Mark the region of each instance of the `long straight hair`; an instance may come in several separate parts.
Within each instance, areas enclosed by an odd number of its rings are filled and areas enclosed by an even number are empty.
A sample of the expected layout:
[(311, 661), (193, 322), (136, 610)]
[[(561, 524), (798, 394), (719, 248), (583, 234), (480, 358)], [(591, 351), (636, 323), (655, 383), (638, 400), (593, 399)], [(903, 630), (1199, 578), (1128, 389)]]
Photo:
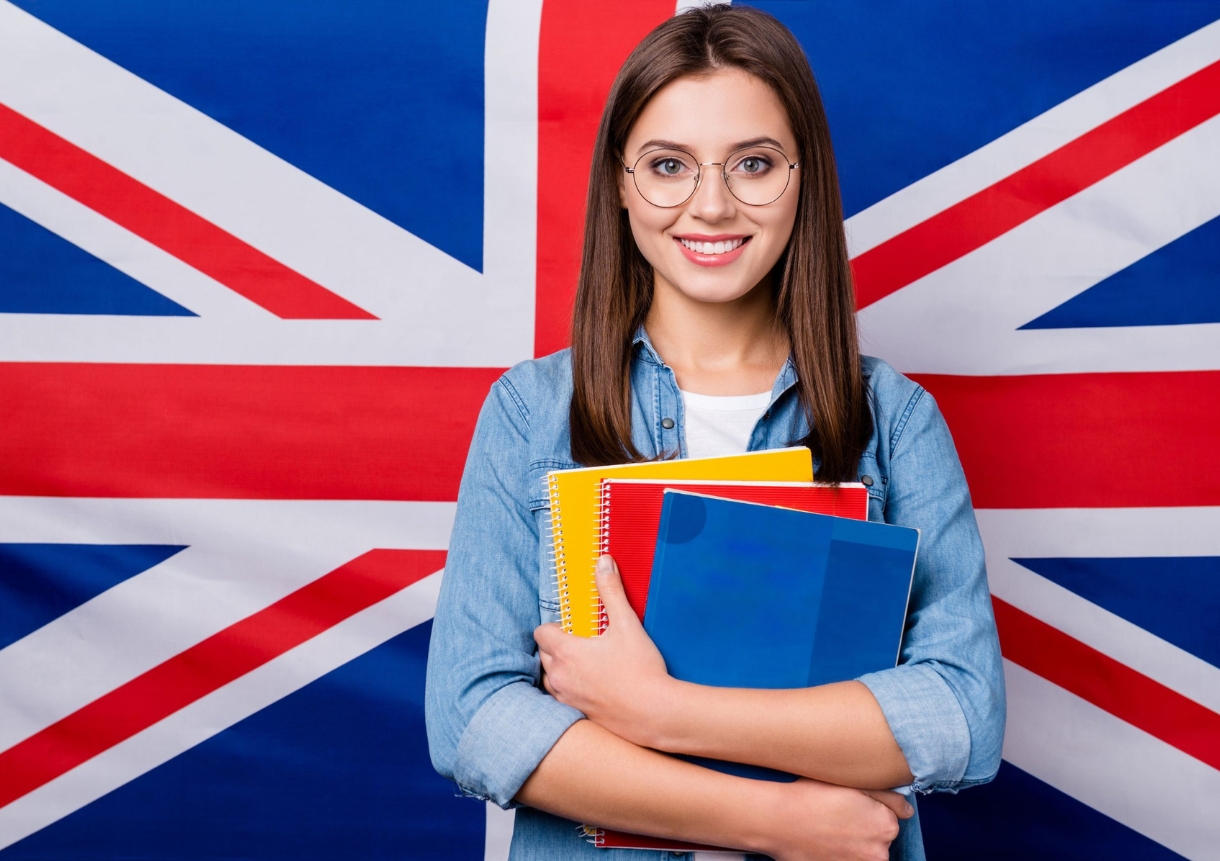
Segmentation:
[(621, 158), (630, 130), (649, 100), (662, 88), (679, 77), (705, 75), (726, 67), (740, 69), (769, 84), (785, 110), (798, 146), (798, 207), (792, 237), (773, 273), (776, 313), (787, 334), (798, 380), (797, 393), (811, 432), (797, 443), (809, 446), (819, 463), (819, 480), (854, 481), (859, 459), (873, 428), (860, 366), (853, 287), (842, 220), (841, 201), (828, 124), (812, 71), (796, 39), (779, 21), (757, 9), (723, 6), (700, 7), (673, 17), (654, 29), (626, 59), (611, 89), (596, 139), (588, 196), (582, 261), (571, 332), (574, 391), (569, 411), (573, 459), (588, 466), (643, 460), (631, 437), (630, 367), (634, 332), (645, 322), (653, 294), (653, 270), (636, 245), (618, 191)]

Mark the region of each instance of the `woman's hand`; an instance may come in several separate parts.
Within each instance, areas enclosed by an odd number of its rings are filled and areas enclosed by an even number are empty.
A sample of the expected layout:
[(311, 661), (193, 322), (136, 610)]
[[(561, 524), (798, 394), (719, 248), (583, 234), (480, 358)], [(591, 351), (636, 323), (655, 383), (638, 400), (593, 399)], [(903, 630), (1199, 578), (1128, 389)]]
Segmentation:
[(643, 746), (653, 747), (649, 724), (650, 707), (670, 695), (676, 682), (668, 675), (663, 658), (645, 631), (626, 597), (616, 564), (609, 555), (600, 557), (597, 567), (597, 587), (608, 618), (608, 628), (601, 636), (589, 638), (568, 635), (556, 624), (541, 625), (533, 632), (541, 658), (544, 688), (557, 699), (581, 711), (591, 720), (623, 738)]
[(770, 810), (759, 820), (766, 823), (754, 849), (782, 861), (888, 861), (890, 845), (899, 833), (899, 820), (913, 816), (913, 808), (899, 793), (853, 789), (812, 780), (802, 779), (790, 784), (773, 784), (777, 797), (767, 805)]

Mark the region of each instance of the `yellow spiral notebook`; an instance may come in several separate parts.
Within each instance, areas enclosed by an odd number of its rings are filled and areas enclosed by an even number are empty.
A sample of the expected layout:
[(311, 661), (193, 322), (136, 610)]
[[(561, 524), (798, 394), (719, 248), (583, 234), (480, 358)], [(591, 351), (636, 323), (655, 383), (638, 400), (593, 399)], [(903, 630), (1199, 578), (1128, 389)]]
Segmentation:
[(809, 482), (813, 480), (811, 452), (802, 446), (721, 457), (671, 460), (555, 471), (547, 474), (551, 511), (550, 543), (559, 599), (562, 625), (566, 631), (582, 636), (596, 636), (601, 626), (602, 609), (595, 583), (595, 570), (600, 546), (599, 519), (601, 510), (600, 489), (603, 478), (639, 478), (717, 481), (756, 481)]

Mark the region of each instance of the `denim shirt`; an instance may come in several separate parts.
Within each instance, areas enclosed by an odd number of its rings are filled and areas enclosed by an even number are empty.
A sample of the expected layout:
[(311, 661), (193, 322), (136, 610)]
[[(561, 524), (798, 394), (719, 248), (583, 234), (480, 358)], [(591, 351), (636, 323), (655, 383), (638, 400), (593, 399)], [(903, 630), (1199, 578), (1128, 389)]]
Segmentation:
[[(432, 764), (465, 794), (506, 806), (560, 736), (583, 715), (539, 688), (540, 667), (532, 632), (541, 623), (559, 621), (559, 604), (546, 538), (550, 513), (544, 478), (548, 471), (573, 467), (567, 414), (572, 391), (570, 356), (566, 351), (515, 366), (495, 383), (481, 411), (464, 472), (429, 652), (425, 709)], [(859, 478), (868, 485), (870, 519), (920, 528), (921, 538), (899, 666), (859, 678), (875, 696), (913, 774), (915, 791), (954, 791), (990, 780), (999, 767), (1005, 712), (1001, 659), (984, 567), (984, 555), (964, 477), (950, 434), (931, 395), (881, 360), (864, 357), (863, 368), (875, 430), (859, 463)], [(636, 337), (631, 371), (633, 443), (645, 457), (678, 451), (685, 458), (683, 405), (675, 377), (641, 331)], [(675, 858), (673, 853), (594, 849), (577, 831), (574, 823), (526, 807), (517, 810), (512, 859), (625, 858)], [(794, 369), (790, 361), (775, 380), (769, 407), (753, 428), (750, 451), (783, 447), (806, 436), (808, 426), (796, 395)], [(890, 852), (892, 858), (924, 859), (917, 813), (902, 829)]]

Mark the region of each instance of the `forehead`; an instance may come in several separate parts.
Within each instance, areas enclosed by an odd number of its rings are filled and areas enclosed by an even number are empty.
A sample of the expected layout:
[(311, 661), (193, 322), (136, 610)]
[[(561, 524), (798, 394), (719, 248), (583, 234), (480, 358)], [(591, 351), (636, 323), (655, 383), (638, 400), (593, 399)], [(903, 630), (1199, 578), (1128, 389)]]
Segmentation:
[(795, 149), (795, 141), (785, 111), (772, 89), (761, 80), (739, 69), (722, 69), (707, 75), (678, 78), (659, 90), (648, 102), (633, 126), (625, 146), (629, 153), (637, 153), (655, 139), (683, 144), (700, 158), (721, 156), (736, 143), (762, 137), (770, 137), (780, 142), (789, 153)]

